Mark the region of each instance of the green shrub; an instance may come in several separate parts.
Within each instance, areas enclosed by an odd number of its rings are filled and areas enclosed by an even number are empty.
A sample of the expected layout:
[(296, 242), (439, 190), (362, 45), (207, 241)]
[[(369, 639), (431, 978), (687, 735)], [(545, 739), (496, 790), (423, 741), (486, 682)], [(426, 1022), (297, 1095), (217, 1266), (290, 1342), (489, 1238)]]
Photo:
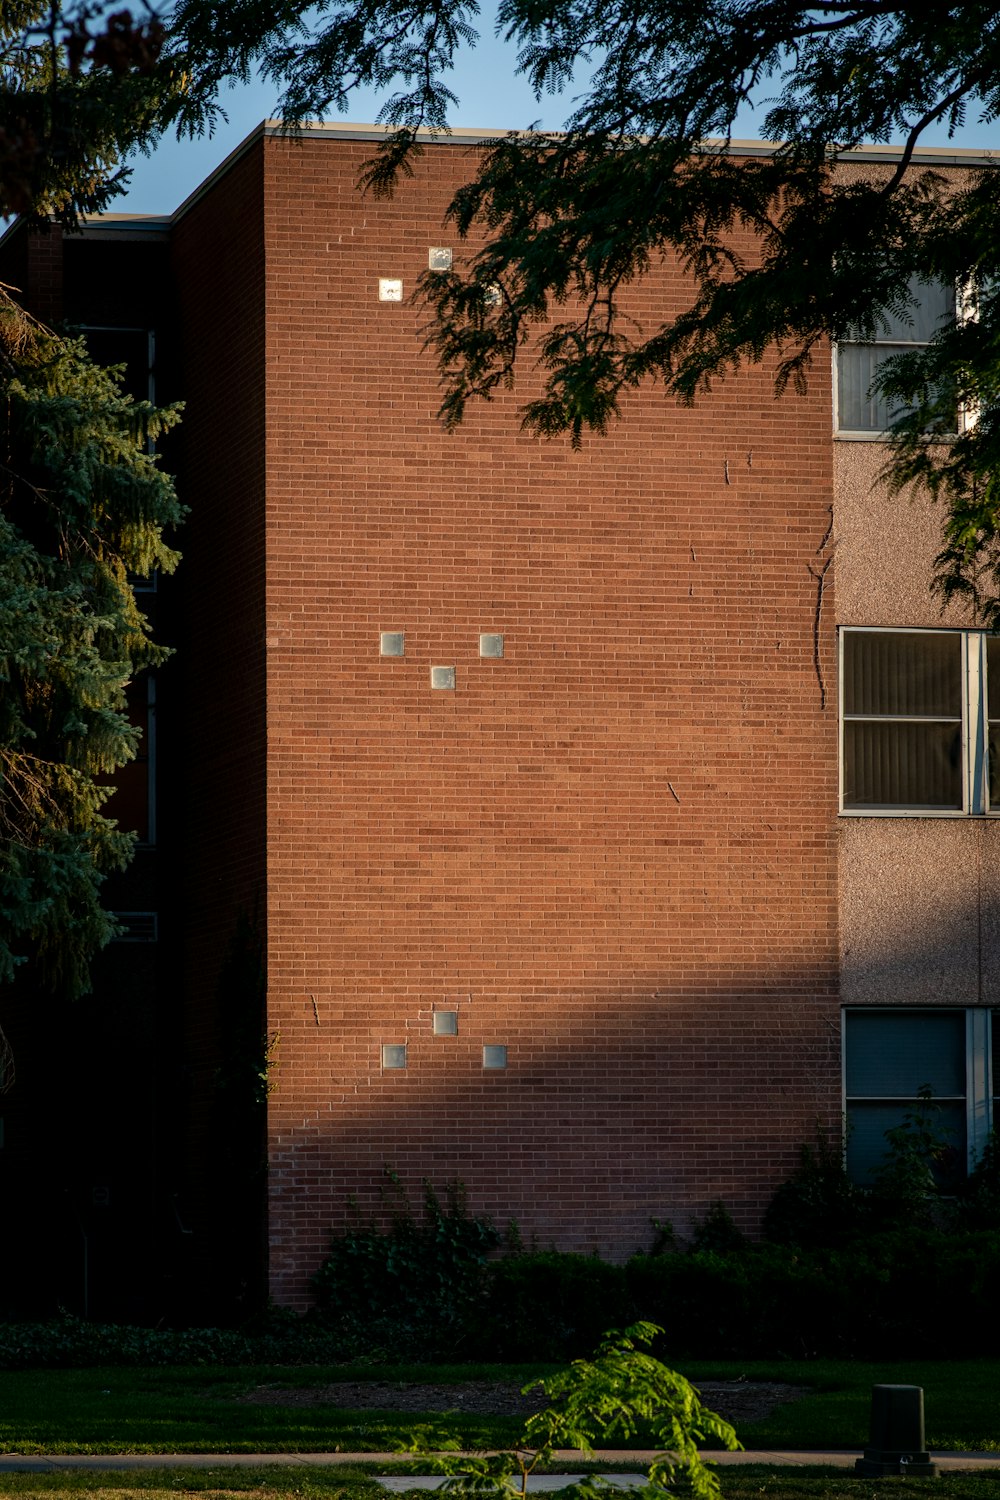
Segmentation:
[(749, 1243), (746, 1236), (740, 1231), (722, 1201), (711, 1203), (704, 1218), (693, 1225), (690, 1249), (693, 1253), (703, 1252), (723, 1255), (742, 1254)]
[(371, 1347), (428, 1356), (439, 1349), (454, 1352), (468, 1336), (487, 1292), (487, 1258), (501, 1244), (501, 1236), (490, 1219), (469, 1214), (463, 1187), (457, 1181), (446, 1186), (443, 1203), (428, 1183), (424, 1185), (423, 1216), (418, 1220), (395, 1174), (387, 1173), (392, 1195), (385, 1224), (359, 1219), (347, 1230), (333, 1238), (328, 1256), (312, 1280), (315, 1320), (350, 1340), (359, 1340)]
[(914, 1229), (866, 1236), (841, 1249), (749, 1244), (741, 1255), (699, 1251), (675, 1256), (634, 1258), (626, 1268), (630, 1293), (640, 1316), (663, 1325), (671, 1358), (886, 1358), (973, 1358), (994, 1347), (1000, 1331), (1000, 1309), (995, 1293), (1000, 1273), (1000, 1234)]
[(982, 1229), (1000, 1230), (1000, 1145), (995, 1131), (992, 1131), (981, 1158), (958, 1191), (955, 1204), (956, 1218), (963, 1227), (973, 1230)]
[(633, 1320), (633, 1309), (623, 1268), (590, 1255), (548, 1251), (515, 1254), (490, 1263), (488, 1274), (488, 1293), (477, 1335), (478, 1341), (498, 1358), (513, 1360), (532, 1359), (557, 1360), (577, 1358), (600, 1342), (609, 1320), (622, 1325)]
[(821, 1137), (815, 1149), (807, 1146), (802, 1147), (800, 1164), (792, 1176), (776, 1190), (764, 1215), (763, 1232), (766, 1239), (777, 1244), (833, 1248), (849, 1243), (867, 1230), (869, 1221), (868, 1194), (847, 1176), (840, 1142), (833, 1144)]
[(50, 1368), (84, 1368), (100, 1365), (134, 1367), (262, 1363), (330, 1362), (344, 1356), (344, 1346), (327, 1331), (291, 1315), (278, 1313), (264, 1317), (253, 1330), (205, 1328), (176, 1330), (90, 1323), (66, 1314), (45, 1324), (0, 1323), (0, 1369)]

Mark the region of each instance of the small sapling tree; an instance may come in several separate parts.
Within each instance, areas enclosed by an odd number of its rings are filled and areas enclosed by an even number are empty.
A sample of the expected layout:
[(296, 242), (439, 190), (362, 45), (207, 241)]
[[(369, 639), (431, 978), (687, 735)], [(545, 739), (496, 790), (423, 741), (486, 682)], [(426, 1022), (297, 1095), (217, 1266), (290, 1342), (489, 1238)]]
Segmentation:
[[(661, 1449), (648, 1468), (648, 1484), (638, 1493), (652, 1497), (674, 1487), (678, 1479), (696, 1500), (716, 1500), (721, 1493), (718, 1478), (703, 1460), (697, 1444), (711, 1437), (729, 1451), (741, 1447), (731, 1425), (702, 1405), (698, 1392), (689, 1381), (654, 1357), (649, 1348), (663, 1328), (649, 1322), (636, 1322), (622, 1331), (610, 1330), (592, 1360), (576, 1359), (565, 1371), (523, 1387), (525, 1394), (541, 1388), (550, 1404), (528, 1419), (521, 1442), (512, 1451), (483, 1456), (436, 1454), (431, 1460), (437, 1471), (448, 1475), (447, 1487), (453, 1494), (468, 1495), (499, 1492), (525, 1497), (530, 1474), (550, 1461), (556, 1449), (573, 1449), (590, 1456), (602, 1441), (642, 1439)], [(580, 1494), (609, 1489), (606, 1482), (589, 1480), (575, 1487)], [(424, 1451), (424, 1440), (418, 1436), (407, 1451)]]

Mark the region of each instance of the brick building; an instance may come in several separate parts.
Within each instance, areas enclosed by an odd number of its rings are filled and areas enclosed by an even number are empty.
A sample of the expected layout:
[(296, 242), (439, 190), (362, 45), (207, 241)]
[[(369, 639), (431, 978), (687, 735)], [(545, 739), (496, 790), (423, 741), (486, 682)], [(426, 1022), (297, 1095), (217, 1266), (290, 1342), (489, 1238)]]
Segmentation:
[[(130, 914), (130, 937), (101, 959), (96, 995), (57, 1025), (26, 992), (8, 1030), (24, 1061), (6, 1106), (5, 1193), (59, 1245), (40, 1258), (30, 1232), (16, 1253), (25, 1285), (41, 1263), (61, 1302), (103, 1316), (232, 1316), (262, 1293), (296, 1308), (350, 1199), (376, 1209), (385, 1166), (412, 1188), (461, 1179), (474, 1209), (517, 1221), (526, 1240), (620, 1257), (649, 1243), (653, 1216), (685, 1228), (719, 1199), (749, 1231), (818, 1128), (836, 1133), (846, 1107), (858, 1171), (924, 1081), (944, 1100), (962, 1152), (981, 1144), (992, 1117), (992, 1012), (1000, 976), (1000, 873), (987, 767), (1000, 709), (988, 686), (994, 646), (955, 611), (943, 617), (926, 590), (937, 539), (932, 515), (877, 492), (882, 414), (864, 399), (875, 350), (858, 346), (813, 369), (808, 394), (774, 397), (770, 362), (721, 382), (691, 411), (650, 388), (628, 398), (621, 423), (578, 448), (521, 434), (515, 412), (533, 389), (527, 360), (516, 391), (473, 409), (455, 434), (438, 424), (438, 380), (409, 295), (434, 250), (453, 248), (443, 210), (469, 166), (469, 140), (433, 144), (391, 201), (363, 199), (354, 186), (376, 131), (320, 126), (294, 142), (263, 126), (169, 219), (102, 218), (72, 238), (6, 235), (0, 272), (41, 316), (84, 326), (100, 354), (127, 358), (135, 388), (186, 401), (185, 423), (167, 456), (190, 508), (182, 571), (149, 597), (177, 654), (139, 704), (150, 725), (144, 847), (111, 902)], [(684, 295), (677, 270), (666, 262), (634, 289), (634, 315), (651, 323)], [(879, 173), (893, 153), (872, 150), (842, 170)], [(979, 164), (970, 153), (925, 154), (948, 170)], [(268, 1048), (267, 1110), (254, 1105)]]

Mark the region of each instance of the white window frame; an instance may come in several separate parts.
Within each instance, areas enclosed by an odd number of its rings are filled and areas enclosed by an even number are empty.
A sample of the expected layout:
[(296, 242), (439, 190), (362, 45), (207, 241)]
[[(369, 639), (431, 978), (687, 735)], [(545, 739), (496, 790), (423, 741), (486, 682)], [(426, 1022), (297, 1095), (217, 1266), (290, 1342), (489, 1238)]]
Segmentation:
[[(965, 1064), (966, 1086), (964, 1098), (966, 1130), (966, 1173), (970, 1172), (980, 1159), (988, 1143), (993, 1123), (993, 1102), (996, 1097), (992, 1063), (992, 1028), (1000, 1026), (1000, 1011), (994, 1007), (900, 1006), (854, 1006), (843, 1009), (841, 1032), (841, 1096), (845, 1125), (849, 1120), (849, 1107), (853, 1102), (890, 1103), (912, 1108), (918, 1099), (900, 1095), (847, 1095), (847, 1018), (849, 1014), (880, 1014), (933, 1015), (965, 1011)], [(942, 1102), (953, 1102), (957, 1096), (942, 1097)], [(847, 1142), (845, 1130), (844, 1150), (846, 1159)]]
[[(987, 631), (893, 626), (840, 626), (838, 635), (838, 668), (840, 687), (839, 718), (839, 805), (841, 817), (896, 817), (959, 818), (1000, 816), (1000, 806), (990, 808), (988, 790), (988, 733), (989, 729), (986, 662), (986, 643), (991, 634)], [(846, 715), (844, 705), (844, 647), (848, 634), (947, 635), (961, 637), (963, 802), (962, 808), (937, 808), (921, 806), (845, 807), (845, 724), (852, 719), (872, 721), (873, 715)], [(888, 714), (885, 719), (898, 722), (901, 716)]]

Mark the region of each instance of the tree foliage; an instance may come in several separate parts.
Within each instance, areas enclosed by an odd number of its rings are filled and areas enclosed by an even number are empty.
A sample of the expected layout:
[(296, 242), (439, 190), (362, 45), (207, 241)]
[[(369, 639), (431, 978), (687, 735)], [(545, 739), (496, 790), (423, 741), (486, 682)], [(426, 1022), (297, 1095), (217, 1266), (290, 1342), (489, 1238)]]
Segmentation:
[[(970, 173), (958, 190), (912, 155), (929, 127), (955, 129), (972, 116), (992, 123), (1000, 112), (1000, 15), (992, 5), (917, 6), (862, 0), (805, 5), (769, 0), (642, 0), (500, 0), (497, 28), (519, 48), (519, 64), (538, 94), (568, 94), (564, 131), (511, 133), (470, 160), (470, 177), (450, 206), (455, 228), (481, 245), (457, 271), (424, 277), (429, 339), (441, 363), (444, 420), (458, 423), (469, 401), (512, 385), (519, 362), (538, 358), (544, 389), (522, 411), (527, 428), (543, 434), (602, 432), (618, 417), (625, 393), (652, 379), (683, 402), (693, 401), (717, 378), (778, 348), (778, 386), (801, 387), (825, 339), (876, 333), (886, 315), (906, 317), (917, 279), (944, 279), (976, 315), (942, 329), (927, 351), (888, 363), (877, 379), (901, 410), (889, 477), (901, 489), (916, 480), (942, 502), (944, 537), (937, 581), (945, 594), (966, 594), (987, 624), (1000, 620), (998, 358), (996, 173)], [(30, 2), (5, 8), (0, 99), (0, 171), (9, 204), (68, 216), (106, 203), (119, 185), (123, 153), (148, 146), (163, 129), (211, 129), (222, 84), (260, 72), (274, 83), (289, 127), (348, 107), (355, 88), (371, 85), (386, 95), (380, 119), (392, 128), (364, 178), (374, 192), (388, 192), (421, 148), (420, 127), (443, 131), (455, 101), (447, 83), (457, 49), (476, 44), (477, 0), (288, 0), (279, 8), (253, 0), (183, 0), (141, 18), (88, 3), (52, 8)], [(690, 298), (656, 325), (639, 327), (627, 316), (628, 287), (666, 255), (686, 271)], [(745, 158), (729, 150), (739, 109), (764, 96), (763, 136), (780, 143), (770, 154)], [(900, 160), (863, 175), (838, 175), (834, 165), (855, 145), (902, 142)], [(939, 441), (958, 409), (967, 417), (955, 442)], [(736, 230), (750, 231), (752, 255), (733, 249)]]
[(20, 214), (42, 224), (52, 216), (72, 227), (79, 214), (104, 211), (128, 181), (124, 160), (135, 149), (148, 150), (170, 126), (192, 134), (211, 127), (219, 111), (216, 103), (187, 68), (184, 57), (169, 47), (165, 21), (151, 8), (142, 16), (87, 0), (65, 6), (54, 0), (13, 0), (0, 8), (0, 215)]
[[(449, 211), (457, 231), (481, 246), (453, 274), (428, 273), (421, 286), (444, 382), (443, 417), (456, 424), (471, 401), (510, 386), (524, 358), (538, 359), (544, 388), (522, 411), (527, 428), (541, 434), (605, 432), (629, 390), (654, 379), (682, 402), (692, 402), (716, 379), (778, 348), (778, 387), (801, 388), (827, 338), (873, 337), (887, 315), (907, 317), (918, 280), (944, 280), (975, 315), (941, 330), (927, 351), (889, 362), (877, 378), (901, 410), (888, 476), (899, 489), (918, 481), (942, 502), (944, 537), (937, 582), (945, 595), (966, 595), (986, 623), (1000, 622), (1000, 428), (998, 424), (997, 179), (993, 169), (968, 174), (959, 189), (912, 155), (930, 126), (955, 130), (971, 115), (992, 123), (1000, 111), (1000, 15), (992, 5), (913, 6), (871, 1), (801, 5), (780, 0), (624, 0), (501, 0), (498, 29), (519, 46), (520, 66), (540, 96), (587, 85), (571, 100), (563, 132), (512, 133), (492, 143), (475, 160)], [(444, 128), (452, 98), (446, 83), (455, 48), (470, 41), (477, 7), (462, 0), (335, 0), (281, 14), (269, 30), (253, 0), (230, 6), (210, 45), (217, 76), (242, 75), (255, 63), (284, 90), (283, 109), (291, 124), (346, 106), (353, 87), (370, 84), (387, 92), (381, 119), (393, 128), (363, 179), (374, 192), (387, 192), (421, 149), (419, 127)], [(628, 287), (664, 257), (674, 258), (688, 276), (689, 300), (654, 326), (637, 326), (627, 314)], [(742, 157), (730, 147), (738, 111), (761, 94), (769, 98), (761, 133), (778, 144), (770, 154)], [(854, 146), (901, 142), (899, 160), (863, 174), (838, 173), (836, 165)], [(174, 14), (174, 45), (184, 45), (203, 27), (207, 0), (181, 0)], [(733, 234), (746, 230), (754, 251), (738, 253)]]
[[(572, 1449), (590, 1458), (598, 1444), (616, 1442), (631, 1446), (650, 1438), (661, 1449), (649, 1464), (647, 1482), (637, 1490), (643, 1500), (656, 1500), (668, 1493), (688, 1493), (696, 1500), (720, 1500), (721, 1490), (717, 1474), (703, 1462), (698, 1444), (713, 1440), (729, 1451), (741, 1448), (731, 1424), (701, 1404), (699, 1393), (684, 1377), (651, 1355), (650, 1346), (665, 1330), (651, 1322), (637, 1322), (622, 1330), (608, 1330), (592, 1359), (575, 1359), (567, 1369), (523, 1387), (523, 1394), (543, 1393), (549, 1404), (529, 1418), (515, 1450), (479, 1457), (461, 1453), (437, 1455), (431, 1460), (435, 1469), (450, 1476), (444, 1484), (445, 1493), (462, 1498), (501, 1494), (511, 1500), (525, 1500), (532, 1472), (551, 1461), (554, 1451)], [(572, 1487), (585, 1500), (615, 1492), (613, 1482), (583, 1480)], [(424, 1453), (428, 1447), (418, 1434), (409, 1451)], [(431, 1442), (447, 1449), (457, 1447), (457, 1442), (443, 1443), (435, 1431)]]
[[(995, 170), (966, 173), (958, 188), (912, 155), (927, 129), (1000, 114), (1000, 12), (982, 3), (929, 7), (861, 0), (803, 5), (777, 0), (576, 0), (500, 0), (498, 29), (512, 41), (537, 96), (573, 90), (563, 132), (511, 132), (477, 153), (449, 211), (453, 224), (477, 246), (454, 272), (424, 277), (429, 341), (441, 362), (444, 420), (458, 423), (469, 402), (511, 385), (520, 362), (538, 360), (543, 389), (522, 411), (527, 428), (542, 434), (605, 432), (629, 391), (651, 380), (690, 403), (720, 377), (778, 348), (778, 386), (801, 388), (826, 338), (875, 335), (887, 316), (907, 316), (919, 279), (953, 284), (970, 315), (942, 328), (925, 350), (886, 363), (877, 382), (899, 407), (888, 477), (899, 489), (917, 482), (941, 501), (944, 538), (936, 580), (945, 595), (965, 595), (986, 624), (1000, 624), (1000, 214)], [(128, 841), (103, 818), (96, 774), (122, 762), (130, 746), (120, 696), (129, 674), (157, 657), (124, 575), (171, 563), (160, 529), (176, 517), (176, 500), (137, 436), (173, 417), (130, 405), (75, 347), (22, 322), (6, 302), (0, 310), (0, 368), (8, 452), (0, 533), (5, 648), (0, 733), (4, 756), (1, 978), (30, 937), (48, 974), (76, 990), (85, 982), (85, 954), (108, 934), (95, 897), (102, 873), (124, 859)], [(260, 71), (275, 84), (289, 128), (346, 107), (359, 85), (383, 90), (388, 134), (362, 180), (373, 193), (388, 192), (422, 147), (422, 128), (444, 131), (454, 101), (447, 79), (457, 48), (475, 44), (476, 0), (226, 0), (181, 0), (136, 14), (92, 0), (11, 0), (0, 16), (0, 211), (65, 222), (108, 206), (124, 185), (128, 153), (150, 148), (165, 130), (211, 130), (222, 85)], [(666, 256), (685, 271), (688, 300), (650, 327), (628, 317), (629, 286)], [(738, 110), (762, 94), (771, 96), (761, 131), (780, 145), (748, 158), (730, 148)], [(899, 160), (863, 174), (837, 172), (838, 160), (861, 142), (903, 142)], [(736, 231), (748, 231), (752, 253), (738, 253)]]
[(5, 295), (0, 302), (0, 367), (2, 455), (0, 462), (0, 982), (10, 980), (20, 959), (30, 952), (38, 979), (73, 996), (87, 987), (87, 959), (113, 932), (113, 921), (100, 906), (99, 889), (106, 872), (125, 866), (135, 839), (101, 811), (112, 789), (100, 780), (133, 757), (138, 733), (125, 714), (125, 687), (137, 672), (161, 662), (168, 653), (153, 642), (128, 577), (172, 570), (177, 556), (164, 541), (164, 530), (182, 517), (172, 482), (160, 470), (149, 442), (178, 419), (177, 408), (157, 410), (120, 392), (119, 372), (93, 366), (81, 341), (61, 339), (33, 322)]

